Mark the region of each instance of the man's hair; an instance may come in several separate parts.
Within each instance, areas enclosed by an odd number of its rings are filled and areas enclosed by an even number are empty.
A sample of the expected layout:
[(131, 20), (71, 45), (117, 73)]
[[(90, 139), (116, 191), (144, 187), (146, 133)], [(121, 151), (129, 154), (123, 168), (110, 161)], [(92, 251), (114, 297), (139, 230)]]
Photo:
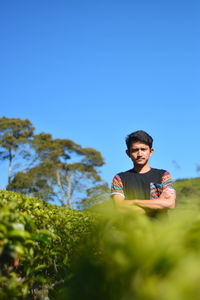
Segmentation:
[(153, 138), (148, 134), (144, 131), (140, 130), (138, 131), (136, 131), (130, 134), (126, 137), (126, 143), (128, 150), (129, 150), (132, 143), (134, 142), (138, 142), (138, 141), (146, 144), (149, 145), (150, 149), (152, 148), (153, 140)]

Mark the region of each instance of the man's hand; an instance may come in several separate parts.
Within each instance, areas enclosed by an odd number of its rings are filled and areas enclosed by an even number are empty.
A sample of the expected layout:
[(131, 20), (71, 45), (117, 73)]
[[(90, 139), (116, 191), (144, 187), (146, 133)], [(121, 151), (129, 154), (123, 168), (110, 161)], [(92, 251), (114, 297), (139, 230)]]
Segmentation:
[(161, 194), (159, 198), (160, 199), (164, 199), (162, 200), (166, 199), (170, 199), (172, 195), (173, 197), (174, 193), (174, 189), (170, 188), (166, 188)]
[(134, 200), (125, 200), (123, 196), (117, 195), (113, 195), (113, 199), (116, 205), (117, 209), (121, 212), (127, 212), (125, 211), (130, 210), (138, 212), (142, 214), (145, 214), (145, 210), (141, 207), (133, 203)]
[(174, 189), (173, 188), (169, 188), (169, 187), (165, 189), (160, 196), (159, 199), (160, 200), (164, 201), (168, 207), (169, 208), (174, 208), (175, 206), (175, 202), (176, 194)]
[(169, 208), (173, 209), (175, 206), (175, 204), (176, 194), (174, 189), (170, 187), (167, 187), (162, 193), (159, 198), (150, 200), (133, 200), (133, 203), (145, 208), (146, 207), (152, 209), (162, 209)]

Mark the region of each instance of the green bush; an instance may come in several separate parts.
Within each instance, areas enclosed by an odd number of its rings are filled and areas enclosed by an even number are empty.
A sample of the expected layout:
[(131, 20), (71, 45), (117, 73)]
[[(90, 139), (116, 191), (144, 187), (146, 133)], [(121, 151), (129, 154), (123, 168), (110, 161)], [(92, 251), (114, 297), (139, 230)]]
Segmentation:
[(169, 216), (162, 219), (154, 220), (135, 214), (110, 214), (104, 218), (99, 227), (96, 235), (92, 234), (90, 238), (82, 245), (82, 249), (75, 257), (73, 261), (72, 273), (73, 275), (70, 281), (63, 286), (56, 299), (68, 299), (78, 300), (95, 299), (114, 300), (119, 299), (130, 300), (134, 299), (139, 300), (183, 300), (200, 299), (200, 215), (198, 211), (191, 211), (181, 210), (172, 212)]
[(77, 247), (81, 239), (84, 239), (92, 229), (93, 217), (87, 212), (81, 212), (49, 204), (41, 201), (36, 198), (29, 197), (19, 194), (5, 191), (1, 191), (0, 194), (0, 299), (21, 299), (29, 297), (30, 299), (36, 296), (42, 298), (48, 295), (49, 290), (56, 287), (65, 278), (70, 277), (70, 262), (72, 254)]
[(156, 219), (151, 219), (133, 212), (120, 214), (114, 211), (111, 203), (105, 203), (105, 211), (102, 206), (88, 212), (82, 212), (51, 205), (37, 199), (14, 193), (2, 191), (0, 195), (0, 299), (23, 299), (84, 300), (88, 299), (121, 300), (183, 300), (200, 299), (200, 214), (198, 205), (194, 205), (189, 210), (188, 205), (171, 211), (169, 214)]

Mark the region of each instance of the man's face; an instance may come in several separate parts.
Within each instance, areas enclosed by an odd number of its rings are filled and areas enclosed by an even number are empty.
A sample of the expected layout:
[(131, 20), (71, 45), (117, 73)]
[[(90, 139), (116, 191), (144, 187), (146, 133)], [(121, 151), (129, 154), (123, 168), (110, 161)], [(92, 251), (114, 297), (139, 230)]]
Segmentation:
[(138, 141), (139, 142), (136, 142), (132, 143), (129, 150), (126, 150), (127, 155), (130, 157), (134, 164), (135, 165), (139, 166), (143, 166), (148, 162), (149, 158), (152, 154), (154, 150), (152, 149), (146, 144)]

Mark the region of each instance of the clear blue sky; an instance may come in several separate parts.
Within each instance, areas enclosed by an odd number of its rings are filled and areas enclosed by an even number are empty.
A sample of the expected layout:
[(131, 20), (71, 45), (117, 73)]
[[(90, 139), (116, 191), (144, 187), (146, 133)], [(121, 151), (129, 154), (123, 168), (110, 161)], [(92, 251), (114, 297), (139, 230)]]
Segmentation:
[[(105, 159), (106, 164), (102, 169), (102, 177), (109, 183), (117, 172), (127, 170), (133, 166), (125, 154), (125, 136), (138, 129), (146, 130), (154, 139), (155, 152), (151, 159), (151, 166), (169, 170), (174, 179), (199, 176), (196, 170), (196, 164), (200, 164), (200, 137), (199, 133), (200, 99), (200, 1), (192, 1), (110, 0), (93, 1), (43, 0), (23, 0), (5, 0), (0, 2), (0, 38), (1, 42), (0, 53), (0, 82), (1, 116), (25, 119), (28, 118), (36, 128), (36, 133), (49, 132), (56, 138), (69, 138), (85, 147), (92, 147), (100, 151)], [(0, 186), (6, 185), (7, 167), (2, 163), (0, 167), (1, 173)]]

